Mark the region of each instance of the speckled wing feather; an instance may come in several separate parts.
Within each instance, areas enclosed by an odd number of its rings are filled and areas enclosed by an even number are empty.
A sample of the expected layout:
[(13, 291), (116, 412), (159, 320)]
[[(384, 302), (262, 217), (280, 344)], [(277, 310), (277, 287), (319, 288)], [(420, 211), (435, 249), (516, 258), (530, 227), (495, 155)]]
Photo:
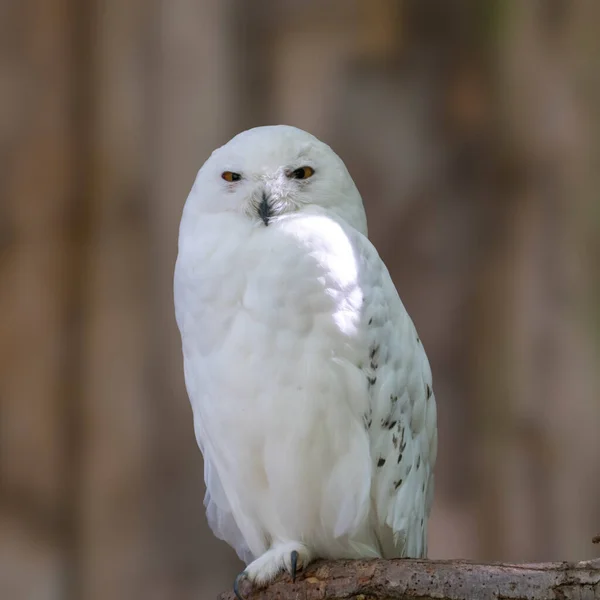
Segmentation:
[(373, 464), (372, 498), (376, 531), (384, 557), (404, 556), (421, 557), (427, 554), (427, 522), (433, 498), (433, 472), (437, 451), (436, 403), (433, 391), (430, 365), (413, 323), (405, 309), (383, 262), (370, 242), (360, 234), (354, 243), (360, 249), (361, 285), (364, 295), (364, 318), (366, 322), (368, 349), (368, 358), (363, 366), (370, 395), (370, 407), (364, 417), (366, 427), (369, 431)]

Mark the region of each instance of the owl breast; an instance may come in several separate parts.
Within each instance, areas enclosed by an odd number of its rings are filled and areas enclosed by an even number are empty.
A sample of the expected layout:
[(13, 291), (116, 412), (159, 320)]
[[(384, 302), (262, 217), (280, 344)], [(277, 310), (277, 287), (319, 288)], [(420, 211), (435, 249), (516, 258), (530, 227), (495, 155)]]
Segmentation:
[(338, 223), (321, 216), (287, 218), (274, 226), (264, 227), (251, 226), (241, 217), (229, 215), (228, 230), (235, 229), (235, 235), (228, 235), (229, 244), (224, 244), (217, 232), (223, 230), (223, 224), (208, 222), (196, 238), (181, 245), (176, 272), (176, 288), (181, 300), (178, 305), (193, 307), (193, 311), (178, 311), (178, 321), (183, 332), (184, 353), (199, 354), (210, 367), (211, 380), (223, 375), (223, 368), (229, 380), (233, 360), (238, 369), (237, 379), (250, 396), (257, 392), (256, 386), (267, 386), (271, 381), (280, 386), (300, 385), (302, 370), (309, 371), (315, 385), (324, 391), (328, 388), (330, 375), (321, 361), (345, 360), (357, 365), (362, 359), (364, 333), (361, 328), (362, 294), (358, 281), (356, 261), (351, 245)]
[[(368, 402), (366, 383), (360, 364), (367, 359), (368, 351), (361, 322), (362, 298), (353, 249), (341, 226), (323, 216), (290, 217), (268, 227), (251, 227), (233, 216), (222, 223), (206, 223), (196, 237), (182, 241), (175, 276), (176, 297), (177, 317), (182, 334), (186, 382), (193, 407), (198, 441), (206, 457), (217, 469), (230, 504), (239, 505), (237, 522), (254, 555), (260, 553), (261, 534), (256, 531), (257, 524), (271, 537), (280, 526), (289, 540), (310, 537), (326, 556), (333, 538), (345, 539), (337, 528), (342, 521), (346, 530), (365, 528), (369, 504), (371, 466), (368, 439), (362, 421)], [(226, 227), (235, 232), (225, 245), (217, 233)], [(254, 490), (242, 503), (240, 499), (248, 488)], [(322, 523), (330, 524), (330, 531), (324, 531)]]

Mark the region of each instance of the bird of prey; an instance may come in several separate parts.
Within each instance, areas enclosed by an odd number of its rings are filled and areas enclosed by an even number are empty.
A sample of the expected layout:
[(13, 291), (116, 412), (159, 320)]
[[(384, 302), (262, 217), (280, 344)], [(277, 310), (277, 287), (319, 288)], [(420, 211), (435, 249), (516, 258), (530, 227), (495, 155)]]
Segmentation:
[(270, 582), (283, 569), (293, 576), (315, 558), (424, 557), (427, 550), (427, 523), (432, 502), (437, 443), (436, 407), (430, 366), (419, 337), (384, 264), (369, 239), (362, 199), (342, 160), (327, 145), (305, 131), (289, 126), (266, 126), (244, 131), (213, 152), (198, 173), (183, 210), (174, 283), (176, 318), (181, 335), (186, 387), (192, 405), (196, 438), (204, 458), (207, 518), (215, 536), (229, 543), (247, 565), (236, 581), (243, 577), (258, 585)]

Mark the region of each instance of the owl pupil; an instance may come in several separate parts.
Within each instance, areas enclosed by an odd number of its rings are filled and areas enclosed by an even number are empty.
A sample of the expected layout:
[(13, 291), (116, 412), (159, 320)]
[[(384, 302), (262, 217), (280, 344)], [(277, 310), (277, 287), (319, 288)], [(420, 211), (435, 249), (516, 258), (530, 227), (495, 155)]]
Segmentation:
[(304, 166), (293, 171), (293, 177), (299, 179), (303, 179), (307, 177), (307, 170)]

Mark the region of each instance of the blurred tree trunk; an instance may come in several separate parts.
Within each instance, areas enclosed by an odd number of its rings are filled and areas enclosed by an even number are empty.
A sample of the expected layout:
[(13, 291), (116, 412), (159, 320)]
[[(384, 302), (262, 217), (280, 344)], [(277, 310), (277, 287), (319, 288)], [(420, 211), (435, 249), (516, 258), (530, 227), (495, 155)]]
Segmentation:
[(69, 9), (65, 0), (28, 0), (0, 3), (0, 99), (0, 147), (2, 159), (0, 166), (0, 385), (0, 596), (4, 598), (61, 599), (74, 572), (72, 537), (66, 533), (71, 516), (66, 512), (71, 463), (68, 422), (72, 409), (68, 386), (63, 385), (69, 357), (66, 329), (70, 321), (66, 309), (72, 284), (67, 266), (72, 249), (69, 237), (73, 170), (70, 161), (73, 149), (69, 110), (72, 60), (69, 44), (69, 21), (62, 17)]
[(150, 266), (148, 260), (150, 245), (147, 201), (150, 171), (147, 133), (152, 126), (147, 109), (149, 54), (153, 41), (148, 35), (154, 14), (152, 4), (144, 1), (99, 0), (88, 4), (86, 28), (89, 37), (81, 43), (89, 48), (89, 64), (81, 67), (87, 70), (89, 124), (89, 171), (81, 201), (89, 201), (84, 284), (83, 376), (80, 463), (82, 475), (80, 503), (81, 569), (81, 598), (101, 598), (124, 599), (141, 596), (148, 575), (144, 567), (147, 551), (144, 527), (148, 493), (144, 473), (146, 451), (145, 438), (148, 393), (147, 374), (149, 365), (148, 332), (151, 316), (148, 303)]

